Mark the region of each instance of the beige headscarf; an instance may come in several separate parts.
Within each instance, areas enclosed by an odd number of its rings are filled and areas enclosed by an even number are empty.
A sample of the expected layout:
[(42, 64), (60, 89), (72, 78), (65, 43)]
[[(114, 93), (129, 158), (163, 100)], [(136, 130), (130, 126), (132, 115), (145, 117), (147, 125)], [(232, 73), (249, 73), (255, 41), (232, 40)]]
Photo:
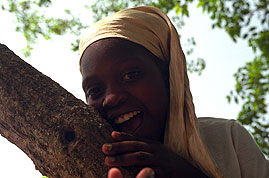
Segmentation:
[(218, 178), (222, 177), (210, 156), (200, 136), (191, 93), (189, 87), (189, 82), (187, 74), (185, 57), (181, 48), (177, 31), (167, 16), (159, 9), (152, 7), (138, 7), (120, 11), (101, 20), (95, 24), (82, 36), (79, 48), (80, 52), (80, 61), (83, 53), (88, 46), (98, 40), (106, 38), (115, 37), (126, 39), (135, 43), (142, 45), (150, 51), (156, 56), (162, 60), (169, 61), (170, 102), (170, 106), (169, 119), (167, 120), (164, 139), (164, 143), (175, 152), (183, 157), (197, 167), (201, 169), (210, 176)]

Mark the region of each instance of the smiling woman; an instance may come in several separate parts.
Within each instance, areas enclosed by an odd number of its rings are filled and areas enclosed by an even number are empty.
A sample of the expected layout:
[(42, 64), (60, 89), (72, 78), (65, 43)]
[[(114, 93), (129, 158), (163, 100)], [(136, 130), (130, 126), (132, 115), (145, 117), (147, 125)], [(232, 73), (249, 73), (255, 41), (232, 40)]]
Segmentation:
[(162, 142), (163, 138), (165, 122), (167, 117), (168, 95), (166, 89), (165, 82), (159, 69), (153, 60), (159, 60), (147, 50), (141, 46), (126, 40), (117, 38), (108, 38), (96, 42), (89, 46), (85, 51), (82, 57), (81, 68), (83, 79), (83, 88), (86, 94), (87, 103), (97, 109), (101, 114), (105, 118), (114, 126), (119, 130), (133, 135)]
[[(186, 61), (179, 40), (177, 32), (167, 16), (161, 10), (151, 7), (138, 7), (121, 11), (97, 22), (82, 37), (80, 45), (80, 62), (83, 81), (83, 87), (88, 104), (97, 109), (104, 118), (113, 125), (115, 130), (111, 135), (115, 142), (103, 144), (102, 150), (106, 156), (105, 161), (106, 165), (111, 167), (126, 166), (138, 166), (149, 167), (141, 170), (137, 177), (182, 177), (191, 178), (197, 177), (201, 178), (206, 177), (224, 178), (235, 177), (241, 178), (258, 177), (267, 177), (269, 173), (269, 164), (253, 140), (243, 127), (234, 121), (212, 118), (203, 118), (197, 119), (194, 110), (186, 68)], [(109, 178), (122, 177), (119, 169), (110, 169)]]

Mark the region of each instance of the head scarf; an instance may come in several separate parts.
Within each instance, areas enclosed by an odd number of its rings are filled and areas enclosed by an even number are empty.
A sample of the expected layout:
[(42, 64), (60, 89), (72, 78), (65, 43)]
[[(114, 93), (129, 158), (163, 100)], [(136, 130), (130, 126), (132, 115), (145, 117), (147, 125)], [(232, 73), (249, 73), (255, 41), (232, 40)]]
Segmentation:
[(186, 60), (180, 45), (178, 33), (168, 17), (159, 9), (152, 7), (137, 7), (135, 8), (122, 10), (99, 21), (86, 31), (81, 38), (79, 49), (80, 51), (80, 60), (86, 48), (93, 43), (101, 39), (115, 37), (122, 38), (138, 44), (146, 48), (161, 60), (169, 61), (170, 104), (169, 117), (167, 120), (166, 125), (164, 139), (164, 144), (166, 145), (172, 150), (187, 160), (210, 176), (218, 178), (222, 177), (203, 142), (199, 134), (198, 123), (195, 113), (190, 90), (186, 67)]

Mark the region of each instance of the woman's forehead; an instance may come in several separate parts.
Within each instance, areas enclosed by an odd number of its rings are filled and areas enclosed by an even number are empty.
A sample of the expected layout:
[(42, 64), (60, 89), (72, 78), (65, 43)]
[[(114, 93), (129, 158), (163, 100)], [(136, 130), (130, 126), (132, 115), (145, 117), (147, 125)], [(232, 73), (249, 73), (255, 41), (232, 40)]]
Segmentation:
[[(82, 57), (81, 64), (82, 75), (84, 75), (86, 69), (87, 71), (94, 66), (106, 65), (110, 65), (113, 63), (103, 63), (100, 61), (101, 59), (112, 60), (116, 63), (116, 61), (121, 62), (126, 59), (127, 60), (144, 61), (143, 63), (147, 61), (148, 63), (149, 61), (151, 65), (157, 66), (161, 72), (164, 76), (168, 75), (168, 62), (164, 61), (163, 61), (158, 58), (145, 48), (142, 46), (131, 41), (120, 38), (107, 38), (95, 42), (88, 47)], [(116, 65), (112, 67), (117, 67), (117, 65)]]
[(107, 38), (109, 39), (104, 39), (97, 41), (89, 46), (85, 51), (82, 57), (81, 66), (83, 71), (87, 68), (91, 68), (94, 66), (103, 65), (102, 61), (105, 60), (114, 60), (115, 62), (119, 60), (125, 59), (129, 59), (129, 58), (134, 56), (141, 52), (140, 46), (126, 40), (114, 38)]
[(112, 56), (117, 57), (117, 56), (129, 58), (139, 55), (142, 56), (146, 56), (152, 58), (156, 57), (150, 52), (142, 46), (131, 41), (119, 38), (108, 38), (97, 41), (89, 46), (85, 51), (82, 57), (81, 66), (85, 65), (85, 62), (96, 58), (109, 58)]

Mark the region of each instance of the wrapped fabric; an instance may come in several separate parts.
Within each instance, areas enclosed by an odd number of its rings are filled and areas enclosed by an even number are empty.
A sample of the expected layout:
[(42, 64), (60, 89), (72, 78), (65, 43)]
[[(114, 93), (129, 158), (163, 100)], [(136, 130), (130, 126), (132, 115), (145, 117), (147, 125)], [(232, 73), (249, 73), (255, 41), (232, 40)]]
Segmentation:
[(82, 36), (79, 48), (80, 52), (80, 60), (86, 48), (93, 43), (101, 39), (115, 37), (125, 39), (143, 46), (160, 59), (169, 62), (170, 103), (170, 109), (168, 118), (166, 124), (164, 139), (164, 144), (166, 145), (172, 150), (187, 160), (195, 166), (199, 168), (209, 176), (217, 178), (223, 177), (216, 166), (200, 136), (197, 117), (196, 117), (188, 80), (185, 57), (181, 48), (178, 33), (168, 17), (159, 9), (152, 7), (138, 7), (120, 11), (101, 20), (95, 24)]

